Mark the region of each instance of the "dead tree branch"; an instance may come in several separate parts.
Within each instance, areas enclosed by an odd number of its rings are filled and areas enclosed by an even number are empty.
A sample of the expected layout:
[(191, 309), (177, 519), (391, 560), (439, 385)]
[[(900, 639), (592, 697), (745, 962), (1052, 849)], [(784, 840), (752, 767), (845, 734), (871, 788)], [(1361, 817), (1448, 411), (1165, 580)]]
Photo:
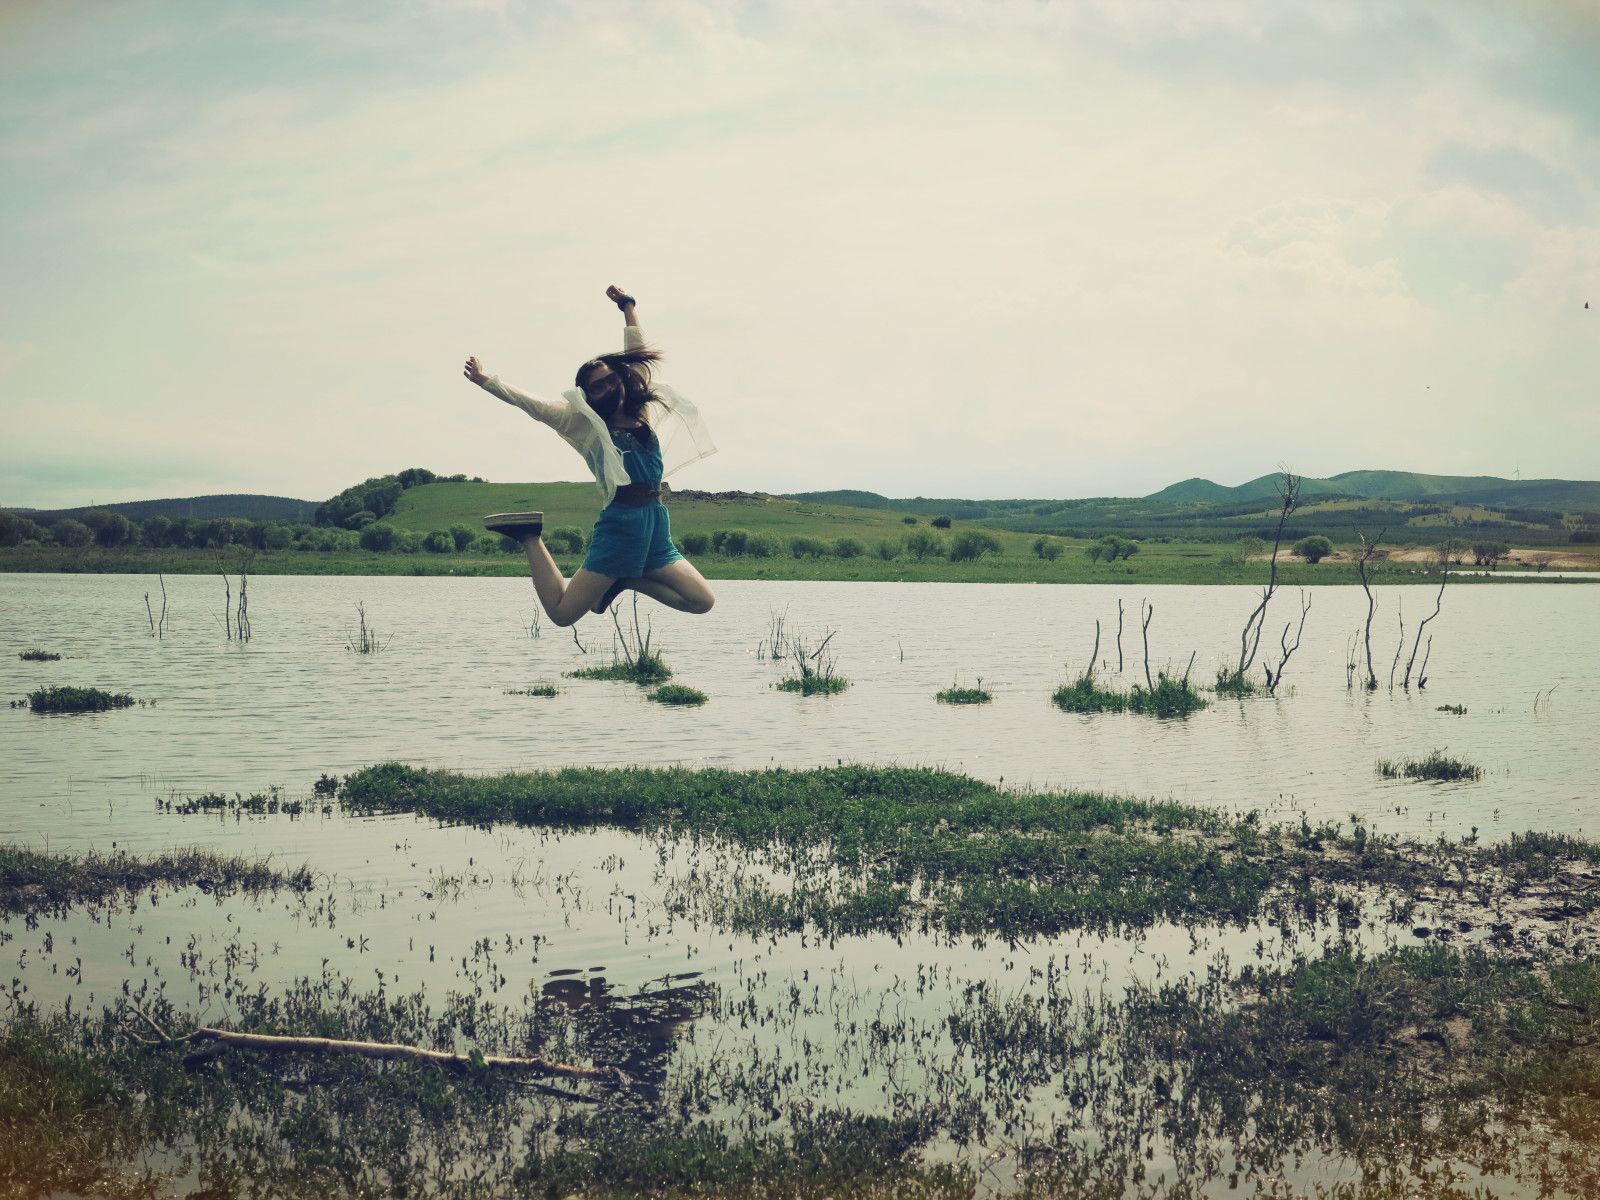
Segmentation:
[(1403, 652), (1405, 629), (1403, 615), (1403, 597), (1398, 597), (1397, 602), (1397, 613), (1399, 624), (1399, 633), (1396, 651), (1389, 674), (1388, 687), (1392, 692), (1394, 678), (1399, 660)]
[(1085, 674), (1088, 677), (1093, 678), (1097, 661), (1101, 635), (1101, 625), (1099, 619), (1095, 621), (1095, 642)]
[[(1415, 662), (1425, 626), (1439, 614), (1442, 608), (1442, 597), (1449, 578), (1450, 555), (1448, 543), (1439, 549), (1438, 562), (1442, 575), (1440, 587), (1436, 597), (1435, 610), (1421, 621), (1417, 627), (1413, 647), (1402, 682), (1403, 688), (1409, 690), (1412, 674), (1412, 667)], [(1419, 674), (1419, 689), (1423, 686)]]
[(1373, 665), (1371, 643), (1371, 627), (1376, 608), (1376, 601), (1370, 586), (1371, 580), (1370, 563), (1386, 530), (1382, 529), (1370, 543), (1358, 530), (1358, 537), (1362, 546), (1362, 552), (1356, 562), (1358, 573), (1368, 604), (1364, 635), (1367, 676), (1366, 686), (1369, 691), (1375, 691), (1378, 685)]
[(1305, 621), (1311, 605), (1311, 600), (1303, 588), (1300, 588), (1301, 612), (1293, 644), (1289, 644), (1288, 639), (1289, 630), (1292, 623), (1286, 623), (1280, 638), (1281, 657), (1276, 670), (1264, 663), (1264, 669), (1266, 673), (1269, 693), (1274, 693), (1282, 678), (1288, 662), (1301, 643)]
[(1268, 607), (1277, 587), (1277, 566), (1284, 530), (1288, 519), (1297, 506), (1302, 479), (1285, 469), (1278, 483), (1280, 511), (1276, 526), (1269, 570), (1269, 579), (1258, 604), (1248, 617), (1241, 634), (1241, 650), (1235, 677), (1241, 680), (1254, 662), (1259, 646)]
[(1123, 602), (1119, 597), (1118, 604), (1118, 624), (1116, 640), (1118, 659), (1118, 674), (1122, 673), (1124, 666), (1122, 646), (1122, 639), (1124, 620), (1124, 609)]
[(1153, 604), (1148, 604), (1142, 597), (1141, 602), (1143, 647), (1144, 655), (1144, 672), (1148, 690), (1154, 692), (1154, 687), (1150, 673), (1148, 636), (1148, 628), (1153, 615)]

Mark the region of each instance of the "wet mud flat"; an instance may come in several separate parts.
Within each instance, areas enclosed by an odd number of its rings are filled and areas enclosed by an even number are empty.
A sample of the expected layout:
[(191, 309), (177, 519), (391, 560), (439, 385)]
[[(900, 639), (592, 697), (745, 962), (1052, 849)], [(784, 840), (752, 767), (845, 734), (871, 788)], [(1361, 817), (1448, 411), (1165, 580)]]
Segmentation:
[[(222, 825), (364, 838), (417, 868), (353, 881), (298, 862), (0, 853), (0, 955), (11, 969), (0, 1049), (0, 1186), (14, 1194), (260, 1194), (1327, 1196), (1591, 1195), (1600, 1190), (1600, 845), (1563, 834), (1417, 842), (1379, 836), (1361, 823), (1313, 826), (1087, 792), (1018, 792), (938, 770), (850, 767), (813, 771), (575, 770), (482, 776), (389, 763), (359, 771), (292, 808), (256, 796), (163, 803), (176, 842), (200, 840)], [(197, 1029), (447, 1050), (452, 1061), (376, 1058), (337, 1049), (222, 1046)], [(493, 1065), (495, 1055), (608, 1071), (600, 1077)], [(585, 946), (633, 966), (606, 970), (579, 956)]]

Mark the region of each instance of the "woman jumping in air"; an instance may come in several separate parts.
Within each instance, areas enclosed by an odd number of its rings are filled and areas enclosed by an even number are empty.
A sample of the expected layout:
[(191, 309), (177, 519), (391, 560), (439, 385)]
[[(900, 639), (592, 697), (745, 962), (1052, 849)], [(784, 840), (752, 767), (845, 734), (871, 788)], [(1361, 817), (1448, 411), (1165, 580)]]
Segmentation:
[(612, 285), (605, 293), (625, 315), (623, 351), (588, 360), (576, 371), (575, 388), (562, 392), (562, 401), (554, 402), (521, 393), (483, 370), (476, 356), (465, 361), (464, 374), (470, 381), (548, 425), (581, 454), (592, 471), (605, 505), (592, 532), (588, 556), (570, 581), (565, 580), (542, 539), (542, 512), (493, 514), (484, 519), (485, 528), (519, 540), (525, 549), (537, 598), (554, 625), (571, 626), (587, 612), (602, 613), (628, 587), (681, 611), (699, 614), (710, 611), (715, 598), (702, 574), (673, 546), (667, 508), (660, 502), (660, 483), (666, 475), (715, 451), (696, 407), (682, 395), (653, 379), (651, 367), (661, 356), (643, 343), (633, 298)]

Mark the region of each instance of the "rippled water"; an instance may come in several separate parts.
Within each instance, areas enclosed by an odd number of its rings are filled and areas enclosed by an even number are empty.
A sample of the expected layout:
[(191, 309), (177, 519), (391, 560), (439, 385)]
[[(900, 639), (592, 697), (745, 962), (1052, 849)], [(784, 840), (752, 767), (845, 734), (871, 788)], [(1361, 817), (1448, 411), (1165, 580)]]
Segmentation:
[[(839, 761), (926, 763), (1012, 783), (1116, 790), (1238, 809), (1269, 808), (1339, 820), (1356, 811), (1389, 832), (1503, 835), (1512, 830), (1591, 831), (1593, 790), (1584, 735), (1600, 724), (1600, 590), (1584, 584), (1461, 585), (1445, 593), (1424, 691), (1346, 689), (1346, 644), (1366, 614), (1360, 588), (1315, 588), (1303, 640), (1279, 697), (1222, 701), (1182, 722), (1127, 715), (1066, 716), (1047, 702), (1052, 689), (1087, 664), (1099, 618), (1103, 675), (1115, 681), (1117, 604), (1124, 603), (1123, 684), (1144, 676), (1138, 604), (1151, 601), (1151, 666), (1182, 672), (1194, 651), (1193, 679), (1204, 684), (1237, 653), (1239, 630), (1257, 595), (1249, 588), (755, 582), (722, 582), (713, 614), (693, 618), (642, 603), (675, 678), (712, 697), (703, 709), (666, 709), (628, 685), (562, 679), (562, 673), (610, 656), (612, 629), (598, 617), (580, 625), (586, 656), (566, 630), (525, 631), (536, 609), (528, 582), (499, 579), (259, 577), (249, 584), (254, 639), (245, 647), (223, 640), (221, 579), (190, 576), (167, 579), (171, 616), (165, 641), (148, 637), (144, 597), (157, 583), (148, 577), (0, 575), (0, 690), (13, 697), (43, 683), (71, 683), (127, 691), (155, 706), (91, 716), (6, 715), (2, 813), (11, 835), (86, 844), (107, 836), (104, 813), (150, 787), (195, 790), (306, 789), (317, 776), (387, 759), (479, 770), (576, 764), (815, 765)], [(830, 699), (775, 691), (784, 668), (756, 656), (774, 611), (817, 640), (826, 632), (851, 690)], [(1444, 748), (1485, 768), (1482, 782), (1431, 789), (1379, 780), (1374, 760)], [(1435, 588), (1380, 588), (1372, 651), (1386, 685), (1402, 610), (1409, 630), (1432, 609)], [(386, 642), (383, 652), (362, 657), (344, 648), (360, 601)], [(987, 707), (949, 707), (933, 701), (940, 687), (980, 680), (996, 697)], [(1292, 590), (1275, 599), (1261, 656), (1276, 654), (1281, 626), (1299, 611)], [(505, 694), (543, 679), (562, 687), (554, 701)], [(16, 654), (32, 645), (66, 654), (60, 663), (24, 663)], [(117, 823), (116, 834), (138, 844), (140, 824)], [(1443, 704), (1466, 706), (1464, 717), (1435, 711)]]
[[(654, 638), (679, 680), (711, 696), (703, 709), (658, 707), (632, 685), (564, 679), (563, 672), (610, 657), (610, 624), (591, 618), (578, 631), (528, 632), (536, 605), (525, 580), (260, 577), (249, 584), (254, 640), (243, 646), (224, 640), (220, 578), (169, 578), (169, 636), (149, 637), (143, 598), (154, 578), (0, 574), (0, 682), (10, 698), (49, 682), (105, 687), (152, 703), (119, 712), (58, 718), (0, 709), (0, 837), (38, 847), (158, 850), (188, 843), (312, 864), (322, 881), (315, 898), (215, 899), (190, 889), (160, 901), (5, 926), (8, 968), (35, 1000), (109, 1001), (125, 980), (161, 979), (174, 999), (226, 1020), (220, 973), (269, 987), (333, 964), (351, 980), (404, 990), (465, 988), (577, 1006), (645, 993), (668, 998), (650, 1043), (661, 1060), (629, 1066), (652, 1080), (733, 1059), (775, 1072), (799, 1066), (815, 1092), (868, 1107), (917, 1090), (941, 1068), (926, 1060), (885, 1064), (864, 1040), (839, 1037), (840, 1022), (893, 1019), (924, 1031), (927, 1054), (947, 1053), (941, 1024), (973, 980), (1031, 995), (1049, 963), (1079, 992), (1198, 973), (1221, 954), (1240, 961), (1281, 935), (1263, 926), (1196, 934), (1164, 925), (1133, 939), (1070, 935), (1030, 947), (873, 936), (819, 945), (812, 935), (747, 939), (673, 910), (673, 887), (701, 852), (622, 832), (446, 829), (417, 818), (175, 816), (157, 803), (172, 794), (281, 788), (303, 798), (316, 777), (391, 758), (476, 771), (581, 764), (821, 765), (841, 760), (936, 765), (1011, 784), (1106, 789), (1316, 820), (1360, 816), (1383, 832), (1497, 838), (1522, 829), (1593, 833), (1590, 740), (1600, 718), (1600, 590), (1581, 585), (1507, 584), (1452, 587), (1437, 620), (1426, 691), (1347, 689), (1346, 644), (1366, 613), (1359, 588), (1316, 588), (1303, 640), (1279, 697), (1219, 701), (1184, 721), (1058, 712), (1048, 695), (1087, 663), (1099, 618), (1101, 675), (1116, 681), (1117, 601), (1125, 606), (1122, 685), (1144, 677), (1138, 605), (1152, 601), (1151, 663), (1206, 682), (1237, 650), (1239, 628), (1258, 595), (1245, 588), (727, 582), (712, 615), (690, 618), (649, 606)], [(806, 699), (774, 689), (785, 670), (758, 652), (776, 613), (815, 642), (828, 632), (849, 691)], [(1376, 758), (1421, 755), (1440, 747), (1486, 768), (1482, 781), (1441, 786), (1380, 781)], [(1435, 588), (1381, 588), (1373, 649), (1386, 682), (1402, 604), (1409, 629), (1432, 609)], [(996, 700), (978, 708), (936, 704), (937, 689), (982, 681)], [(386, 647), (365, 657), (345, 649), (361, 602)], [(1276, 600), (1262, 653), (1275, 655), (1281, 624), (1300, 611), (1293, 591)], [(1299, 1169), (1300, 1181), (1350, 1179), (1351, 1164), (1330, 1157)], [(1033, 1137), (1047, 1137), (1062, 1100), (1040, 1094)], [(555, 700), (506, 694), (540, 680), (560, 685)], [(16, 655), (31, 646), (63, 653), (61, 662), (23, 663)]]

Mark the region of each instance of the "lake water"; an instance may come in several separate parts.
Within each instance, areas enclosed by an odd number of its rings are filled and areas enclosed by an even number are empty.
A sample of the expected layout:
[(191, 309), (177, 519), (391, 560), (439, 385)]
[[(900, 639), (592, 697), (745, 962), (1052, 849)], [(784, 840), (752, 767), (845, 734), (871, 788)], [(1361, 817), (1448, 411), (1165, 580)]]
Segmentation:
[[(692, 618), (640, 603), (675, 678), (710, 695), (701, 709), (659, 707), (632, 685), (564, 679), (564, 672), (611, 657), (611, 624), (591, 617), (578, 630), (528, 631), (536, 605), (526, 580), (263, 577), (250, 581), (251, 642), (225, 640), (221, 578), (168, 578), (168, 636), (149, 637), (144, 594), (161, 607), (154, 578), (0, 574), (0, 682), (9, 698), (53, 682), (98, 686), (154, 702), (120, 712), (60, 718), (0, 709), (0, 839), (40, 848), (157, 851), (190, 843), (314, 866), (320, 879), (313, 897), (215, 898), (188, 889), (164, 900), (2, 925), (11, 935), (0, 959), (34, 1000), (105, 1003), (129, 980), (159, 980), (173, 999), (227, 1019), (226, 976), (249, 987), (278, 985), (331, 963), (352, 980), (440, 994), (458, 988), (579, 1006), (665, 997), (655, 1061), (629, 1064), (660, 1086), (707, 1087), (730, 1057), (773, 1078), (802, 1067), (795, 1091), (868, 1108), (936, 1087), (973, 1090), (976, 1106), (1023, 1122), (982, 1153), (1049, 1137), (1067, 1102), (1049, 1088), (1006, 1102), (984, 1090), (943, 1029), (978, 979), (1008, 995), (1039, 995), (1044, 962), (1066, 973), (1066, 989), (1113, 996), (1131, 982), (1202, 976), (1208, 964), (1310, 948), (1279, 929), (1154, 930), (1134, 938), (1062, 937), (1032, 947), (927, 938), (736, 937), (675, 902), (687, 872), (727, 869), (717, 853), (604, 829), (572, 833), (444, 828), (417, 818), (175, 816), (158, 804), (175, 793), (282, 791), (304, 799), (316, 777), (388, 759), (475, 771), (584, 765), (816, 766), (840, 761), (934, 765), (1017, 786), (1102, 789), (1315, 822), (1359, 816), (1384, 833), (1502, 838), (1517, 830), (1595, 833), (1590, 743), (1600, 720), (1600, 591), (1583, 585), (1507, 584), (1451, 587), (1436, 621), (1426, 690), (1347, 688), (1347, 645), (1367, 611), (1360, 588), (1318, 588), (1279, 696), (1220, 701), (1185, 720), (1059, 713), (1048, 696), (1087, 663), (1099, 618), (1101, 677), (1125, 686), (1144, 676), (1140, 600), (1151, 601), (1150, 664), (1206, 683), (1237, 654), (1239, 630), (1258, 593), (1246, 588), (721, 582), (714, 612)], [(801, 697), (775, 690), (786, 669), (759, 651), (780, 612), (789, 631), (828, 644), (851, 688), (836, 697)], [(1381, 685), (1387, 683), (1402, 608), (1408, 633), (1433, 609), (1434, 587), (1382, 587), (1372, 643)], [(1374, 761), (1446, 749), (1485, 768), (1481, 781), (1439, 786), (1381, 781)], [(902, 1063), (837, 1029), (888, 1013), (918, 1051)], [(1335, 1155), (1314, 1157), (1294, 1173), (1302, 1183), (1352, 1179), (1354, 1167)], [(1293, 589), (1275, 599), (1261, 654), (1276, 662), (1279, 630), (1300, 611)], [(936, 704), (938, 689), (981, 681), (996, 699), (976, 708)], [(377, 655), (347, 650), (359, 603), (385, 643)], [(1176, 1170), (1178, 1148), (1151, 1136), (1151, 1174)], [(507, 694), (541, 680), (560, 686), (555, 700)], [(22, 663), (17, 653), (35, 647), (64, 654), (60, 662)], [(1115, 640), (1118, 600), (1126, 612), (1120, 677)]]

